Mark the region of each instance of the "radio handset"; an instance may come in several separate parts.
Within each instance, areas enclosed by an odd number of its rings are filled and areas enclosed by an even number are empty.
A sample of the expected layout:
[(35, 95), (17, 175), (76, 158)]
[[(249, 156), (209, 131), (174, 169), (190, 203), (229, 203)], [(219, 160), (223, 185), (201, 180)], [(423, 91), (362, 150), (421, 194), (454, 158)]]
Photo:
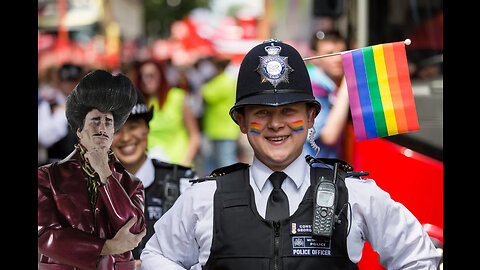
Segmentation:
[(312, 235), (315, 236), (326, 237), (330, 238), (332, 236), (333, 228), (335, 220), (335, 208), (337, 199), (336, 192), (336, 187), (335, 182), (337, 177), (338, 167), (338, 163), (335, 163), (334, 168), (334, 173), (333, 180), (330, 180), (322, 176), (315, 189), (314, 200), (313, 222), (312, 227)]

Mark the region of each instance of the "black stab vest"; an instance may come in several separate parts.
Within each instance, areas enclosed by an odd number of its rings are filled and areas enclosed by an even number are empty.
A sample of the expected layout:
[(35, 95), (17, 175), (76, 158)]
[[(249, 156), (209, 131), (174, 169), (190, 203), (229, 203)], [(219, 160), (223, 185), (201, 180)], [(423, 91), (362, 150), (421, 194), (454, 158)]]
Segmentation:
[[(249, 169), (245, 168), (217, 178), (217, 187), (214, 197), (214, 216), (213, 235), (211, 251), (209, 258), (203, 269), (210, 270), (243, 270), (247, 269), (264, 270), (276, 269), (281, 270), (340, 269), (358, 269), (357, 265), (349, 260), (346, 244), (347, 232), (347, 206), (339, 217), (340, 224), (337, 223), (331, 239), (319, 239), (312, 237), (311, 230), (313, 215), (313, 195), (317, 180), (323, 175), (333, 178), (333, 170), (317, 167), (311, 167), (311, 185), (306, 192), (303, 199), (295, 213), (286, 219), (275, 222), (263, 219), (256, 210), (254, 195), (249, 183)], [(336, 214), (340, 214), (342, 207), (348, 203), (348, 193), (344, 180), (344, 173), (340, 171), (343, 177), (337, 178), (337, 201)]]

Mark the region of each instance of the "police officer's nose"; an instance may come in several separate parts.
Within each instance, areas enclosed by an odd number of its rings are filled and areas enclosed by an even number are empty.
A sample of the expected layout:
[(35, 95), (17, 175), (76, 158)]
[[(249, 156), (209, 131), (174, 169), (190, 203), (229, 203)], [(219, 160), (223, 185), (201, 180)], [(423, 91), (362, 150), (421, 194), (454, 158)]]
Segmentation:
[(273, 113), (270, 118), (267, 125), (268, 127), (269, 128), (275, 130), (275, 131), (283, 128), (286, 124), (283, 118), (279, 113)]

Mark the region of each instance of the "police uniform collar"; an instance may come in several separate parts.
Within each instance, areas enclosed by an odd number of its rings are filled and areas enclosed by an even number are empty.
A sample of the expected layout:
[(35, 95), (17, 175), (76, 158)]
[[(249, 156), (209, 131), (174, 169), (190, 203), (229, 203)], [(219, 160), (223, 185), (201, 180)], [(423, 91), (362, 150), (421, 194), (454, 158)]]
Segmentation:
[[(308, 164), (306, 163), (304, 158), (305, 154), (303, 153), (296, 159), (287, 167), (283, 171), (295, 184), (298, 189), (304, 183), (308, 168)], [(258, 159), (254, 156), (251, 168), (251, 174), (254, 181), (259, 190), (262, 191), (267, 181), (269, 176), (274, 172)]]
[(147, 156), (147, 158), (143, 164), (140, 168), (136, 173), (135, 176), (139, 178), (144, 186), (144, 188), (146, 188), (151, 185), (154, 181), (155, 173), (155, 169), (152, 162), (151, 158)]

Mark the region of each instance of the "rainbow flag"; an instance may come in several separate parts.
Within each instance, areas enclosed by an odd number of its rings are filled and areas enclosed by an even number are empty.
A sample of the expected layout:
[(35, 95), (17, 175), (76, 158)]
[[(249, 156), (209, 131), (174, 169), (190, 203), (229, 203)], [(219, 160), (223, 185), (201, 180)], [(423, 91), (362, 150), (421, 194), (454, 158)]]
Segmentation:
[(404, 42), (398, 42), (376, 45), (342, 53), (343, 66), (346, 80), (355, 135), (357, 141), (388, 136), (419, 130), (419, 126), (417, 116), (409, 74)]

